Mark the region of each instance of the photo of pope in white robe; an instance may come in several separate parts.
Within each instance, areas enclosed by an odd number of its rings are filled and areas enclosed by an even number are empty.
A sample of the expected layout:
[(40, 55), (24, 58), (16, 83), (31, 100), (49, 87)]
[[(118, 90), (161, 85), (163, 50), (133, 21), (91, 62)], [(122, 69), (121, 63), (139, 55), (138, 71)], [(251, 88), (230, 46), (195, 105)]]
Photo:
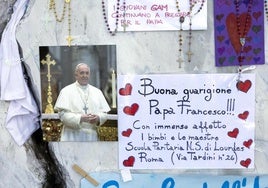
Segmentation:
[(81, 63), (76, 66), (75, 71), (75, 77), (76, 81), (71, 84), (66, 86), (61, 90), (54, 107), (55, 111), (59, 113), (60, 120), (63, 122), (63, 129), (61, 135), (60, 141), (98, 141), (97, 131), (97, 127), (103, 125), (107, 119), (107, 113), (111, 110), (101, 90), (89, 84), (90, 74), (90, 68), (86, 63)]

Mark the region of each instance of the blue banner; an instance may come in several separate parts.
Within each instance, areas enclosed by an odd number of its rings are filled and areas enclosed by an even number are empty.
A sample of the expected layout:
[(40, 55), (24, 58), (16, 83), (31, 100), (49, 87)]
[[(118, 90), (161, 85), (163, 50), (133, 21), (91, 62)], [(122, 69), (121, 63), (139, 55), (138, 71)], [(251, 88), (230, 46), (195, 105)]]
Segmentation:
[(106, 172), (102, 173), (91, 173), (90, 176), (100, 183), (97, 187), (96, 187), (89, 182), (84, 177), (81, 181), (81, 188), (268, 188), (268, 175), (262, 176), (218, 176), (208, 175), (204, 176), (200, 175), (185, 175), (163, 174), (132, 174), (132, 181), (123, 182), (120, 173), (110, 172)]

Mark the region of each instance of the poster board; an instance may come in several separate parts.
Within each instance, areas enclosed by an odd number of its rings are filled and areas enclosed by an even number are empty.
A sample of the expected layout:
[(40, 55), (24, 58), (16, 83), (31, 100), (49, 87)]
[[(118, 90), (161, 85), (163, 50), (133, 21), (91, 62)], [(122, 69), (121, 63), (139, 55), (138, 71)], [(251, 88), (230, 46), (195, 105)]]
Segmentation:
[(142, 187), (159, 188), (229, 188), (233, 187), (254, 188), (268, 188), (268, 175), (258, 176), (228, 176), (194, 175), (175, 175), (159, 173), (160, 174), (147, 173), (149, 174), (141, 173), (132, 173), (132, 180), (128, 181), (123, 181), (121, 176), (119, 173), (111, 172), (104, 172), (102, 173), (90, 173), (91, 178), (92, 177), (100, 183), (97, 187), (93, 185), (84, 178), (81, 181), (81, 188), (120, 188), (138, 188)]
[[(260, 65), (265, 63), (264, 26), (264, 20), (265, 14), (264, 9), (264, 5), (263, 1), (259, 1), (255, 0), (251, 2), (247, 0), (248, 1), (239, 1), (238, 8), (236, 9), (235, 1), (233, 2), (217, 0), (214, 4), (214, 19), (215, 51), (215, 63), (217, 67), (226, 66), (249, 65)], [(241, 44), (241, 39), (245, 38), (245, 42), (243, 46)], [(243, 58), (242, 62), (239, 62), (239, 55)], [(238, 22), (240, 22), (240, 27), (238, 26)], [(242, 34), (238, 34), (241, 32)]]
[[(116, 25), (116, 16), (118, 15), (119, 21), (117, 31), (150, 31), (173, 30), (180, 30), (180, 24), (179, 20), (182, 15), (187, 15), (182, 27), (183, 30), (189, 30), (189, 18), (188, 14), (190, 7), (188, 1), (178, 1), (179, 5), (180, 13), (176, 7), (176, 0), (164, 0), (166, 1), (158, 0), (151, 1), (137, 0), (131, 0), (121, 1), (119, 4), (119, 14), (116, 13), (117, 9), (117, 0), (107, 0), (107, 4), (108, 22), (111, 30), (114, 30)], [(207, 30), (207, 1), (199, 0), (193, 6), (191, 15), (192, 19), (192, 30)]]
[(252, 74), (243, 74), (239, 83), (236, 74), (189, 74), (169, 75), (157, 74), (155, 75), (118, 75), (118, 95), (119, 157), (119, 168), (144, 169), (245, 169), (254, 167), (254, 135), (255, 125), (254, 121), (255, 101), (255, 76)]

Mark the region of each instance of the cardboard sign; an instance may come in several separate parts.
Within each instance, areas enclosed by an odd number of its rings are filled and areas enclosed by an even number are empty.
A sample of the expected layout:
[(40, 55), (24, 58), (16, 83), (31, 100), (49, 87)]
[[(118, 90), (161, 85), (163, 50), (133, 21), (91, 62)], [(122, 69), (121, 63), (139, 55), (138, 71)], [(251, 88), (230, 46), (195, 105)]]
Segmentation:
[[(120, 174), (111, 172), (110, 173), (106, 172), (107, 173), (91, 173), (90, 175), (100, 182), (102, 182), (95, 188), (139, 188), (143, 187), (152, 188), (235, 188), (268, 188), (268, 176), (246, 176), (248, 177), (240, 176), (215, 176), (187, 175), (189, 176), (184, 175), (152, 174), (132, 174), (133, 181), (123, 182)], [(81, 188), (94, 188), (95, 186), (93, 185), (84, 178), (81, 181)]]
[(202, 169), (212, 168), (229, 169), (250, 168), (254, 168), (254, 135), (255, 125), (254, 121), (255, 99), (255, 77), (251, 74), (243, 74), (240, 81), (237, 83), (237, 74), (211, 74), (163, 75), (118, 75), (118, 115), (119, 137), (119, 168), (142, 169)]
[[(264, 5), (263, 1), (253, 0), (252, 1), (246, 0), (236, 1), (232, 1), (214, 0), (214, 20), (215, 42), (215, 58), (216, 66), (227, 66), (248, 65), (259, 65), (265, 63), (264, 32), (264, 20), (265, 14), (264, 9)], [(243, 62), (238, 62), (241, 61), (241, 57)]]
[[(182, 25), (182, 30), (189, 30), (190, 15), (192, 19), (192, 30), (203, 30), (207, 29), (207, 1), (199, 0), (195, 1), (191, 12), (190, 9), (189, 1), (178, 1), (180, 12), (176, 6), (176, 0), (164, 0), (166, 1), (158, 0), (151, 1), (137, 0), (131, 0), (121, 1), (118, 6), (116, 0), (108, 0), (108, 23), (112, 30), (114, 30), (116, 25), (116, 17), (118, 16), (119, 19), (117, 31), (145, 31), (168, 30), (180, 30), (180, 17), (185, 17), (185, 20)], [(117, 8), (119, 9), (117, 14)]]

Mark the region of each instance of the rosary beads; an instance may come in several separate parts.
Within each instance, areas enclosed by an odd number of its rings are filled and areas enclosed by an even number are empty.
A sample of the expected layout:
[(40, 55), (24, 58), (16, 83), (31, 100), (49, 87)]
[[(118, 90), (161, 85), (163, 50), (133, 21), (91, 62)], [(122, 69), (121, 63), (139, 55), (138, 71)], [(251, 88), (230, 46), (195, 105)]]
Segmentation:
[(71, 0), (64, 0), (63, 10), (61, 16), (59, 17), (57, 12), (55, 0), (50, 0), (49, 8), (50, 10), (53, 9), (53, 11), (55, 18), (57, 22), (62, 22), (64, 20), (66, 11), (66, 4), (68, 7), (68, 35), (66, 39), (68, 43), (69, 48), (71, 46), (71, 42), (73, 39), (71, 35), (71, 5), (70, 7)]
[(116, 14), (115, 23), (115, 27), (114, 31), (112, 31), (108, 22), (108, 18), (106, 14), (106, 9), (104, 0), (102, 0), (102, 6), (103, 16), (108, 32), (113, 36), (115, 36), (116, 33), (118, 28), (119, 14), (120, 4), (120, 0), (117, 0), (116, 7)]

